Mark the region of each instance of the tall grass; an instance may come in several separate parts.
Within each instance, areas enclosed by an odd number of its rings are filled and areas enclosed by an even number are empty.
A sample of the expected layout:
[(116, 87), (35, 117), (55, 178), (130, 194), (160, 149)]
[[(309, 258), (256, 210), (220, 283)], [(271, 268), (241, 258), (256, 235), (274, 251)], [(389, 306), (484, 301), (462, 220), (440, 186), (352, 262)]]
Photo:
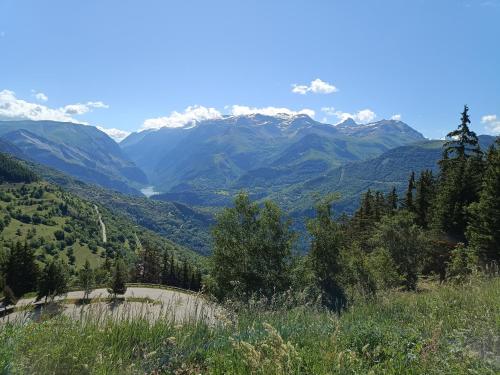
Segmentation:
[(203, 373), (218, 374), (498, 374), (500, 370), (500, 278), (484, 280), (476, 280), (465, 286), (444, 285), (419, 293), (392, 292), (370, 301), (356, 303), (340, 316), (313, 306), (292, 307), (277, 303), (267, 307), (255, 303), (235, 309), (236, 313), (228, 318), (221, 318), (217, 325), (194, 319), (182, 324), (171, 319), (150, 320), (146, 318), (121, 319), (89, 317), (77, 320), (61, 316), (38, 323), (28, 322), (3, 325), (0, 329), (0, 373), (85, 374), (139, 374), (150, 373), (195, 374)]

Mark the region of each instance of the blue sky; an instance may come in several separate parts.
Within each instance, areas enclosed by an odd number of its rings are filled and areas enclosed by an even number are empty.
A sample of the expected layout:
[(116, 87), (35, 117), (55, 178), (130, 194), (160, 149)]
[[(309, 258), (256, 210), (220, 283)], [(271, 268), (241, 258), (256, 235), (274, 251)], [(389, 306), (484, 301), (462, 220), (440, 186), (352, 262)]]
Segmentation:
[(313, 113), (316, 120), (336, 123), (349, 116), (363, 122), (396, 116), (431, 138), (440, 138), (459, 123), (459, 114), (465, 102), (471, 107), (472, 127), (478, 133), (498, 134), (500, 130), (500, 0), (458, 0), (368, 1), (258, 0), (240, 1), (206, 0), (159, 1), (94, 0), (76, 1), (0, 0), (0, 118), (50, 118), (84, 122), (101, 127), (133, 131), (146, 127), (177, 126), (185, 121), (234, 113), (290, 111)]

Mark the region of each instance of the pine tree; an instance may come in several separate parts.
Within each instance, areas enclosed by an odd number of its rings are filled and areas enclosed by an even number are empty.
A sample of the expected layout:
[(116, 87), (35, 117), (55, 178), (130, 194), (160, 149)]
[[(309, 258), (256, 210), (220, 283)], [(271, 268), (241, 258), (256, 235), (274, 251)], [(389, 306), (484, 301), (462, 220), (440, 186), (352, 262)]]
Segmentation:
[(165, 285), (169, 285), (171, 283), (170, 272), (170, 259), (168, 251), (165, 250), (163, 253), (161, 268), (161, 284)]
[(462, 117), (462, 121), (458, 128), (447, 135), (448, 140), (443, 147), (443, 158), (439, 163), (441, 171), (439, 179), (438, 190), (434, 202), (432, 224), (433, 229), (447, 235), (449, 239), (455, 242), (462, 242), (466, 241), (465, 232), (468, 222), (467, 207), (479, 199), (480, 183), (483, 171), (482, 151), (480, 149), (478, 139), (475, 133), (469, 129), (470, 120), (468, 114), (468, 109), (466, 105)]
[(144, 244), (140, 256), (139, 273), (137, 277), (140, 282), (147, 283), (158, 284), (160, 281), (161, 266), (160, 253), (155, 247), (150, 244)]
[(182, 282), (182, 287), (186, 289), (189, 289), (190, 285), (189, 280), (189, 271), (188, 266), (186, 261), (184, 260), (182, 264), (182, 277), (181, 284)]
[(421, 172), (420, 176), (416, 183), (415, 211), (416, 215), (417, 224), (423, 228), (427, 229), (429, 222), (430, 210), (435, 193), (435, 183), (433, 175), (431, 170), (426, 170)]
[(500, 138), (496, 138), (496, 148), (492, 146), (487, 155), (487, 164), (479, 200), (477, 203), (473, 203), (470, 208), (471, 218), (467, 231), (467, 237), (470, 242), (470, 246), (476, 251), (481, 263), (486, 264), (493, 261), (500, 262)]
[(389, 212), (390, 213), (392, 213), (398, 209), (398, 197), (396, 189), (396, 187), (393, 187), (391, 191), (387, 194), (386, 199), (387, 204)]
[(80, 285), (82, 288), (84, 292), (84, 299), (88, 299), (88, 298), (94, 287), (95, 280), (94, 273), (90, 265), (90, 263), (88, 259), (87, 259), (83, 267), (79, 272), (78, 274)]
[(467, 105), (465, 105), (464, 110), (461, 114), (461, 123), (456, 130), (451, 131), (446, 135), (447, 140), (444, 145), (444, 153), (447, 158), (456, 158), (458, 159), (473, 156), (482, 155), (482, 151), (480, 149), (479, 143), (476, 133), (470, 130), (469, 126), (471, 122), (468, 113), (469, 109)]
[(52, 298), (66, 293), (68, 289), (68, 283), (69, 279), (67, 266), (59, 259), (55, 259), (50, 261), (43, 270), (39, 281), (37, 299), (45, 298), (46, 301), (48, 297)]
[(406, 209), (411, 212), (415, 212), (415, 208), (413, 196), (413, 191), (415, 188), (415, 174), (412, 170), (412, 172), (408, 181), (408, 185), (406, 194), (405, 199), (403, 204)]
[(121, 258), (117, 258), (115, 262), (111, 279), (110, 285), (108, 289), (108, 292), (114, 295), (115, 299), (117, 295), (124, 295), (127, 289), (126, 283), (127, 281), (127, 270), (126, 266), (124, 262)]
[(9, 286), (16, 297), (20, 297), (25, 293), (36, 290), (38, 274), (39, 273), (33, 249), (30, 248), (26, 242), (23, 247), (19, 241), (12, 248), (8, 257), (5, 269), (5, 284)]

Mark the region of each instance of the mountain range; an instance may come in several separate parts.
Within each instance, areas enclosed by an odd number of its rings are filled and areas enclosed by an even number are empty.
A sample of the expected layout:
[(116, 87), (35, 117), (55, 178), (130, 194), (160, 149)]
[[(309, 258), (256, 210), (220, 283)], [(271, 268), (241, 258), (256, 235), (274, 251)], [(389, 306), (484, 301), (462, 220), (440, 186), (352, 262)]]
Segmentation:
[(30, 160), (58, 169), (86, 182), (91, 182), (109, 188), (127, 193), (139, 194), (137, 188), (147, 183), (147, 177), (137, 166), (126, 157), (117, 143), (104, 133), (95, 127), (71, 123), (66, 123), (50, 121), (26, 121), (0, 121), (0, 150), (11, 153), (20, 158)]
[(424, 140), (424, 136), (401, 121), (386, 120), (364, 125), (356, 123), (350, 119), (336, 126), (320, 123), (305, 115), (293, 115), (268, 116), (258, 114), (242, 116), (231, 116), (220, 119), (203, 121), (183, 128), (165, 128), (133, 133), (120, 144), (124, 153), (144, 171), (157, 190), (163, 192), (157, 199), (177, 200), (185, 203), (206, 206), (226, 205), (235, 191), (247, 189), (257, 196), (265, 196), (271, 192), (280, 191), (286, 186), (325, 174), (330, 170), (349, 162), (364, 160), (375, 157), (392, 148)]
[[(306, 218), (310, 217), (317, 196), (336, 192), (341, 194), (335, 205), (336, 212), (351, 212), (358, 206), (360, 195), (368, 189), (388, 191), (395, 186), (399, 193), (404, 190), (410, 173), (428, 169), (436, 171), (443, 141), (431, 141), (402, 121), (384, 120), (361, 125), (349, 119), (337, 125), (320, 123), (305, 115), (285, 115), (269, 116), (257, 115), (231, 116), (188, 124), (177, 128), (163, 128), (133, 133), (119, 144), (97, 128), (85, 125), (47, 121), (0, 121), (0, 150), (31, 162), (30, 167), (46, 180), (60, 186), (83, 199), (98, 204), (136, 224), (202, 254), (210, 253), (209, 232), (215, 211), (229, 205), (237, 191), (246, 190), (254, 200), (273, 199), (298, 223), (297, 228), (302, 228)], [(487, 148), (495, 139), (491, 136), (480, 136), (481, 147)], [(160, 193), (148, 198), (139, 193), (146, 188)]]

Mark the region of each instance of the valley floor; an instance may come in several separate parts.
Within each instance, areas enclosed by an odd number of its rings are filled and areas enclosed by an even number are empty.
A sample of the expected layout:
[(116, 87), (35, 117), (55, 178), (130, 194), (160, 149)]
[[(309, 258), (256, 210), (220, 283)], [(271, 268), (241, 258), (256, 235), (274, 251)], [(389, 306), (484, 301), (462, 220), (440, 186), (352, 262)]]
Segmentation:
[(199, 320), (180, 325), (168, 319), (152, 321), (145, 319), (100, 319), (92, 318), (76, 320), (61, 316), (38, 323), (30, 322), (0, 325), (0, 373), (129, 374), (159, 373), (174, 374), (437, 374), (498, 374), (500, 370), (500, 278), (473, 281), (466, 285), (434, 285), (419, 293), (390, 292), (375, 299), (354, 304), (340, 316), (313, 306), (287, 307), (288, 298), (276, 300), (272, 305), (255, 302), (245, 306), (226, 306), (236, 314), (214, 325)]

